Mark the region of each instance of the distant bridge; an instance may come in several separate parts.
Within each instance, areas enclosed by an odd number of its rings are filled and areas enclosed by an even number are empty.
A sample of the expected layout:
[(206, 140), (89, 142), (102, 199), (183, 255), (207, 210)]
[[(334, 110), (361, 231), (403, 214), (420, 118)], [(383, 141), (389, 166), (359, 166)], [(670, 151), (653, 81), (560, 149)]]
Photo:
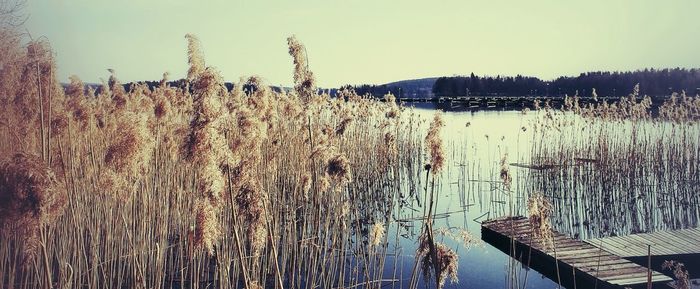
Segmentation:
[[(526, 108), (532, 109), (536, 108), (534, 104), (536, 100), (540, 100), (540, 107), (544, 107), (547, 102), (553, 108), (561, 108), (564, 104), (565, 100), (565, 96), (549, 96), (543, 97), (521, 96), (459, 96), (449, 97), (444, 96), (440, 97), (424, 98), (419, 97), (407, 98), (398, 98), (402, 102), (410, 103), (419, 102), (426, 102), (441, 103), (448, 108), (463, 109), (486, 110), (491, 109), (518, 110)], [(579, 97), (579, 106), (584, 107), (593, 104), (600, 104), (604, 102), (611, 103), (619, 101), (621, 97), (599, 97), (595, 99), (591, 97)], [(658, 106), (668, 97), (652, 97), (652, 106)]]

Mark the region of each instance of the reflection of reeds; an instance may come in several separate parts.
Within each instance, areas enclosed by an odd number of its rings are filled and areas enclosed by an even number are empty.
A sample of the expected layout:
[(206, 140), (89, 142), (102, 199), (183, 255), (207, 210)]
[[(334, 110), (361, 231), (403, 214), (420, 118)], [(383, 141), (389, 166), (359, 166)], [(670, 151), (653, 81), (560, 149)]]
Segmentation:
[(660, 229), (692, 227), (700, 225), (700, 200), (694, 192), (700, 180), (700, 168), (697, 161), (700, 157), (700, 131), (697, 125), (700, 114), (700, 96), (693, 97), (673, 95), (659, 107), (658, 114), (652, 110), (650, 97), (639, 96), (639, 88), (635, 87), (630, 95), (614, 103), (603, 102), (599, 104), (582, 107), (578, 105), (578, 97), (568, 97), (562, 112), (546, 108), (539, 111), (534, 124), (533, 141), (529, 163), (555, 165), (539, 171), (529, 171), (527, 183), (533, 184), (536, 191), (541, 191), (554, 205), (554, 219), (559, 221), (560, 230), (581, 238), (649, 231)]

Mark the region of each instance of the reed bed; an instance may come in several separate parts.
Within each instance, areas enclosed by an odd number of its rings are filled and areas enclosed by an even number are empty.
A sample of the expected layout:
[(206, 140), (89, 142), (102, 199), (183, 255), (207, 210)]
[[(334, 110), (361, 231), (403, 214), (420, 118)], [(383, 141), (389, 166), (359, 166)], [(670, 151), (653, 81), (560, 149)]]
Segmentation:
[[(374, 101), (350, 91), (340, 91), (336, 98), (317, 92), (302, 43), (292, 37), (287, 40), (294, 63), (295, 88), (291, 91), (274, 91), (258, 77), (243, 78), (228, 92), (218, 71), (206, 65), (201, 45), (194, 35), (186, 35), (189, 67), (187, 79), (169, 81), (166, 73), (158, 86), (135, 84), (125, 88), (114, 70), (100, 88), (86, 87), (78, 77), (71, 77), (69, 84), (61, 85), (55, 76), (55, 65), (48, 42), (35, 42), (15, 47), (19, 52), (12, 65), (2, 66), (0, 89), (0, 150), (4, 159), (0, 169), (1, 230), (0, 251), (0, 288), (339, 288), (401, 286), (395, 269), (392, 277), (384, 273), (388, 256), (400, 254), (395, 246), (391, 246), (387, 228), (400, 218), (396, 204), (410, 204), (419, 199), (427, 179), (422, 177), (424, 146), (418, 118), (387, 95), (387, 102)], [(456, 258), (450, 249), (441, 244), (431, 250), (446, 258)], [(453, 275), (457, 263), (444, 260), (441, 265)], [(443, 282), (445, 274), (439, 268), (432, 272)]]
[[(0, 273), (0, 288), (391, 288), (441, 287), (458, 279), (459, 254), (447, 244), (464, 244), (467, 249), (477, 242), (466, 227), (438, 226), (436, 220), (450, 216), (439, 194), (452, 188), (441, 183), (443, 178), (454, 180), (465, 225), (469, 208), (485, 213), (476, 219), (527, 214), (545, 240), (552, 228), (582, 238), (698, 226), (700, 212), (698, 158), (700, 154), (700, 97), (674, 95), (656, 110), (647, 98), (639, 96), (638, 89), (617, 103), (580, 107), (577, 97), (568, 98), (563, 108), (554, 108), (545, 103), (533, 112), (535, 121), (517, 128), (516, 153), (507, 147), (511, 142), (485, 134), (486, 151), (475, 146), (475, 134), (452, 139), (446, 152), (441, 131), (446, 123), (439, 114), (427, 120), (387, 95), (382, 102), (342, 89), (335, 98), (318, 92), (303, 44), (292, 36), (287, 42), (293, 62), (294, 89), (273, 90), (258, 76), (240, 79), (229, 92), (217, 70), (207, 65), (201, 45), (195, 35), (187, 35), (187, 78), (171, 81), (167, 72), (155, 87), (140, 83), (124, 87), (114, 70), (99, 88), (84, 85), (76, 75), (65, 85), (58, 82), (51, 50), (47, 42), (13, 43), (0, 71)], [(511, 259), (506, 282), (512, 288), (527, 284), (527, 274)], [(402, 237), (416, 242), (417, 252), (406, 252), (400, 244)], [(400, 268), (405, 257), (415, 258), (412, 268)]]
[(690, 97), (683, 94), (674, 94), (656, 109), (652, 108), (650, 98), (640, 96), (636, 86), (632, 93), (615, 103), (604, 103), (582, 107), (578, 103), (578, 97), (569, 97), (562, 108), (556, 110), (546, 105), (538, 110), (536, 118), (532, 125), (534, 130), (530, 155), (530, 168), (521, 181), (526, 192), (543, 192), (554, 206), (553, 221), (555, 228), (579, 238), (597, 237), (700, 226), (700, 195), (696, 192), (700, 186), (699, 160), (700, 156), (700, 96)]

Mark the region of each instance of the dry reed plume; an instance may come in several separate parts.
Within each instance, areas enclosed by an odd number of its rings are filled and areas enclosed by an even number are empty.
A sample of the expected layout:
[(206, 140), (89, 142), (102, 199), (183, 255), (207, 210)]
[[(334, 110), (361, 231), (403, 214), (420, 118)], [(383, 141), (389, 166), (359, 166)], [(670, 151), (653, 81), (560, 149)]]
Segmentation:
[[(3, 163), (1, 170), (3, 230), (0, 245), (0, 271), (7, 272), (0, 280), (0, 288), (203, 288), (261, 287), (327, 288), (361, 286), (386, 279), (385, 262), (393, 247), (380, 245), (389, 240), (390, 221), (395, 203), (415, 199), (420, 162), (414, 159), (423, 150), (417, 120), (394, 102), (385, 103), (345, 91), (338, 98), (317, 92), (304, 46), (293, 37), (287, 39), (295, 70), (295, 91), (274, 91), (259, 77), (241, 78), (229, 92), (217, 70), (205, 66), (201, 45), (194, 35), (186, 35), (189, 70), (185, 79), (169, 81), (167, 73), (158, 82), (122, 84), (113, 69), (100, 87), (85, 84), (75, 75), (63, 89), (55, 77), (55, 65), (46, 42), (33, 42), (22, 47), (18, 40), (10, 43), (16, 52), (0, 69), (0, 151), (5, 155), (20, 155)], [(45, 262), (33, 262), (29, 268), (18, 262), (23, 242), (32, 253), (40, 245)], [(439, 171), (445, 153), (436, 149), (433, 163)], [(27, 241), (9, 232), (20, 227), (27, 227)], [(439, 132), (434, 132), (430, 142), (440, 147)]]
[(510, 173), (509, 166), (507, 159), (508, 156), (506, 152), (501, 159), (500, 164), (500, 174), (499, 172), (500, 177), (503, 182), (503, 185), (506, 191), (510, 191), (512, 182), (512, 177)]
[(373, 225), (372, 226), (369, 235), (369, 245), (375, 247), (381, 244), (385, 234), (385, 228), (383, 223), (377, 223)]
[(430, 163), (432, 174), (436, 175), (441, 172), (444, 166), (445, 158), (445, 154), (440, 133), (441, 129), (444, 125), (444, 122), (440, 113), (438, 111), (434, 116), (425, 139), (426, 147), (427, 152), (430, 157)]
[(551, 248), (554, 246), (553, 241), (553, 230), (551, 224), (552, 220), (551, 219), (553, 209), (551, 203), (541, 194), (535, 193), (528, 200), (527, 206), (528, 208), (530, 225), (533, 227), (533, 238), (539, 239), (541, 241), (541, 245), (545, 248)]
[[(434, 230), (434, 211), (436, 207), (437, 199), (435, 190), (436, 184), (436, 179), (443, 170), (445, 163), (445, 154), (441, 134), (441, 129), (445, 125), (440, 112), (436, 112), (430, 124), (425, 140), (425, 150), (429, 157), (430, 163), (425, 165), (426, 173), (425, 199), (427, 203), (427, 210), (424, 210), (423, 223), (420, 234), (418, 238), (418, 247), (416, 253), (416, 262), (413, 273), (411, 286), (416, 286), (416, 273), (415, 269), (419, 267), (426, 282), (434, 278), (436, 288), (438, 289), (443, 287), (448, 276), (453, 283), (457, 282), (458, 256), (455, 251), (446, 246), (446, 245), (435, 240), (435, 232), (446, 234), (444, 229)], [(389, 119), (393, 118), (393, 113), (390, 109), (395, 105), (393, 96), (389, 95), (384, 100), (389, 103), (390, 111), (385, 115)], [(428, 181), (431, 175), (433, 180)], [(428, 189), (428, 183), (432, 185)]]
[(700, 96), (692, 97), (675, 93), (658, 106), (658, 111), (653, 108), (650, 97), (641, 95), (637, 84), (628, 95), (612, 103), (602, 99), (596, 104), (580, 105), (578, 96), (568, 97), (561, 111), (548, 107), (540, 108), (537, 112), (532, 127), (533, 144), (529, 158), (534, 168), (523, 182), (534, 184), (534, 190), (544, 192), (555, 208), (567, 206), (576, 199), (579, 203), (581, 214), (556, 209), (554, 219), (569, 221), (558, 223), (559, 230), (581, 238), (647, 232), (656, 230), (695, 227), (700, 223), (696, 186), (700, 169), (696, 162), (700, 157), (700, 132), (697, 125), (700, 108)]
[(66, 204), (67, 198), (64, 184), (60, 182), (50, 168), (38, 157), (21, 153), (18, 153), (0, 162), (0, 233), (16, 236), (20, 241), (23, 258), (27, 260), (32, 258), (37, 252), (40, 241), (39, 230), (43, 226), (52, 224), (62, 214)]
[(303, 99), (308, 100), (316, 93), (315, 79), (313, 74), (308, 67), (308, 57), (305, 46), (297, 40), (295, 36), (287, 38), (289, 49), (289, 53), (293, 58), (295, 67), (294, 70), (294, 78), (295, 90)]
[(190, 65), (188, 75), (193, 93), (193, 108), (194, 116), (190, 122), (189, 135), (186, 145), (186, 159), (190, 160), (198, 171), (197, 188), (198, 204), (196, 208), (197, 220), (195, 230), (195, 244), (205, 249), (209, 255), (214, 255), (214, 244), (218, 241), (221, 231), (219, 217), (223, 203), (223, 197), (226, 183), (222, 166), (227, 165), (231, 154), (223, 134), (223, 123), (226, 112), (222, 100), (227, 93), (220, 75), (210, 67), (203, 68), (204, 62), (198, 39), (189, 33), (186, 37), (188, 41), (188, 53)]
[(672, 260), (670, 261), (664, 261), (661, 267), (665, 270), (672, 270), (674, 276), (676, 280), (674, 282), (676, 288), (681, 289), (690, 289), (690, 284), (688, 272), (685, 267), (683, 263)]
[(452, 283), (457, 283), (458, 281), (457, 272), (459, 263), (458, 256), (455, 251), (446, 246), (445, 244), (439, 243), (430, 244), (434, 240), (426, 234), (422, 234), (419, 240), (419, 247), (417, 252), (421, 256), (421, 269), (426, 280), (431, 280), (434, 276), (437, 281), (437, 289), (441, 288), (445, 285), (445, 280), (449, 277)]

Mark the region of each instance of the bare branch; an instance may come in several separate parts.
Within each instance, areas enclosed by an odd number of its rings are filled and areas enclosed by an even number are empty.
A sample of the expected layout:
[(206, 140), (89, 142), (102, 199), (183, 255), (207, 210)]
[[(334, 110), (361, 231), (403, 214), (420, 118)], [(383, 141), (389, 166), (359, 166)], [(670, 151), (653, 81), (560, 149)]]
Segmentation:
[(23, 12), (26, 6), (27, 0), (0, 0), (0, 27), (5, 28), (11, 28), (18, 27), (22, 25), (27, 21), (28, 15)]

